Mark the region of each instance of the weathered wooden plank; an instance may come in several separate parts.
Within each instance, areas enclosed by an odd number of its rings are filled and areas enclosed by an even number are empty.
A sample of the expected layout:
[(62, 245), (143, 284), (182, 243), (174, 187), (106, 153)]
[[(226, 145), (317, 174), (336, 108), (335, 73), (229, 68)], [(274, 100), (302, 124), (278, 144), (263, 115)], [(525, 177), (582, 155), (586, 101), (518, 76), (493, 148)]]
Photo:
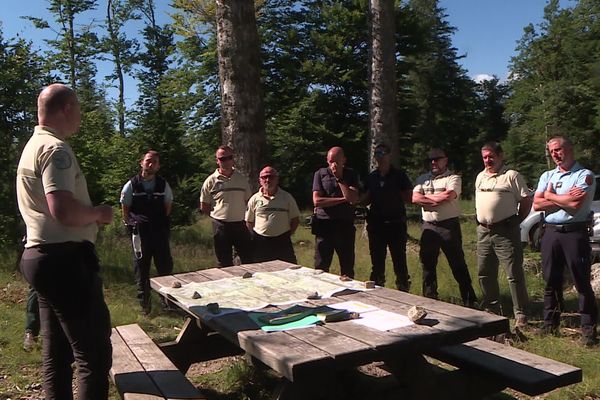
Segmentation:
[(110, 374), (121, 397), (126, 400), (151, 400), (164, 399), (159, 389), (146, 373), (134, 354), (123, 340), (116, 329), (112, 329), (111, 339), (113, 350), (113, 362)]
[(529, 395), (536, 395), (548, 392), (556, 388), (582, 381), (582, 372), (579, 368), (489, 340), (485, 339), (479, 339), (463, 344), (443, 347), (428, 352), (431, 356), (440, 360), (462, 368), (466, 368), (480, 374), (484, 374), (502, 382), (507, 386)]
[(175, 366), (137, 324), (121, 326), (116, 328), (120, 335), (134, 354), (137, 359), (146, 372), (167, 399), (205, 399)]

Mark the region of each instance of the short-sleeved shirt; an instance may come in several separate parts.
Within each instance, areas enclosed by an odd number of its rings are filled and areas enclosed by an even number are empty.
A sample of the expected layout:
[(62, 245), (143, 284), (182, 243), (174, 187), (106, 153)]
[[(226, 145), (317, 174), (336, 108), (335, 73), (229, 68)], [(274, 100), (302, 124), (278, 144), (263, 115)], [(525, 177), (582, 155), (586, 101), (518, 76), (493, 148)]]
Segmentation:
[[(339, 197), (343, 197), (343, 193), (337, 182), (334, 173), (328, 168), (321, 168), (314, 173), (312, 192), (318, 192), (324, 197), (329, 197), (334, 198)], [(329, 207), (315, 207), (315, 212), (318, 219), (336, 219), (353, 220), (354, 216), (354, 210), (351, 204), (347, 202)], [(349, 168), (344, 168), (342, 174), (342, 179), (346, 185), (353, 187), (358, 188), (358, 178), (354, 170)]]
[[(131, 207), (133, 196), (133, 187), (131, 181), (132, 180), (128, 180), (123, 187), (121, 193), (120, 199), (120, 203), (128, 207)], [(165, 182), (164, 199), (164, 203), (168, 204), (173, 202), (173, 194), (172, 190), (167, 182)], [(153, 180), (142, 180), (142, 184), (146, 193), (153, 193), (155, 188), (156, 180), (152, 179)]]
[(55, 134), (52, 129), (44, 126), (36, 126), (33, 134), (23, 150), (18, 166), (16, 183), (18, 207), (27, 227), (27, 247), (43, 244), (90, 241), (95, 242), (98, 229), (96, 222), (76, 227), (63, 225), (50, 215), (46, 195), (55, 191), (66, 191), (71, 192), (76, 200), (87, 206), (92, 205), (89, 195), (85, 178), (70, 145)]
[(447, 190), (451, 190), (455, 192), (457, 197), (435, 206), (422, 207), (422, 220), (429, 222), (438, 222), (453, 218), (460, 216), (461, 212), (459, 202), (459, 198), (461, 191), (462, 180), (460, 176), (448, 170), (443, 173), (435, 176), (431, 172), (418, 177), (413, 191), (425, 195), (431, 195), (438, 194)]
[(406, 212), (404, 202), (402, 198), (402, 192), (411, 191), (413, 187), (412, 183), (404, 171), (391, 167), (384, 177), (377, 168), (368, 175), (366, 183), (366, 189), (369, 193), (371, 201), (369, 212), (369, 218), (374, 218), (381, 219), (392, 222), (406, 221)]
[(217, 168), (214, 173), (205, 180), (201, 189), (200, 202), (210, 204), (213, 208), (209, 216), (215, 219), (228, 222), (236, 222), (243, 221), (246, 208), (247, 201), (251, 196), (251, 192), (248, 180), (245, 176), (235, 170), (230, 177), (222, 175)]
[(283, 234), (291, 230), (290, 221), (294, 218), (300, 217), (300, 213), (296, 202), (293, 196), (279, 187), (274, 196), (270, 196), (266, 195), (260, 190), (252, 196), (248, 202), (246, 214), (246, 221), (254, 223), (254, 231), (260, 235), (270, 237), (275, 237)]
[(562, 224), (586, 221), (590, 218), (591, 206), (595, 189), (595, 181), (593, 172), (585, 168), (576, 162), (569, 171), (562, 172), (558, 167), (552, 170), (544, 172), (541, 176), (535, 193), (544, 192), (547, 188), (549, 183), (552, 183), (556, 193), (560, 195), (567, 194), (572, 187), (578, 187), (584, 190), (588, 194), (583, 202), (582, 206), (572, 215), (561, 208), (553, 212), (545, 211), (545, 221), (552, 224)]
[(518, 214), (519, 203), (529, 195), (528, 189), (524, 177), (516, 171), (508, 168), (504, 165), (497, 173), (489, 173), (484, 170), (478, 174), (475, 184), (475, 195), (477, 220), (482, 223), (489, 224), (497, 223), (505, 219)]

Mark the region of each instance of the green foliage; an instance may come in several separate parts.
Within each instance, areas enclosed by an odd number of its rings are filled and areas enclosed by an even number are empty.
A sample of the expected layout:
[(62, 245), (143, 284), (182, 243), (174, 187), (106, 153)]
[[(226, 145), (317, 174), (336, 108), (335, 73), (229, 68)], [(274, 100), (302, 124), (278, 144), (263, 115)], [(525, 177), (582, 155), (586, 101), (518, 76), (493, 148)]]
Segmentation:
[(16, 170), (21, 150), (31, 133), (36, 119), (36, 112), (35, 108), (37, 92), (46, 78), (41, 59), (32, 48), (32, 44), (21, 39), (17, 40), (5, 40), (0, 28), (0, 160), (0, 225), (2, 229), (0, 233), (0, 246), (10, 244), (18, 243), (24, 232), (18, 212), (16, 202), (16, 190), (15, 186)]
[(512, 79), (511, 84), (512, 94), (507, 104), (507, 112), (511, 121), (507, 150), (511, 157), (534, 184), (543, 170), (554, 166), (545, 160), (545, 143), (552, 135), (566, 135), (575, 142), (577, 158), (586, 166), (596, 171), (600, 171), (600, 162), (597, 157), (600, 128), (598, 121), (600, 114), (600, 83), (599, 77), (600, 55), (600, 43), (598, 39), (600, 30), (600, 5), (595, 1), (580, 0), (571, 8), (559, 9), (559, 1), (553, 0), (545, 8), (543, 22), (537, 26), (528, 25), (518, 46), (518, 55), (513, 58), (511, 68)]

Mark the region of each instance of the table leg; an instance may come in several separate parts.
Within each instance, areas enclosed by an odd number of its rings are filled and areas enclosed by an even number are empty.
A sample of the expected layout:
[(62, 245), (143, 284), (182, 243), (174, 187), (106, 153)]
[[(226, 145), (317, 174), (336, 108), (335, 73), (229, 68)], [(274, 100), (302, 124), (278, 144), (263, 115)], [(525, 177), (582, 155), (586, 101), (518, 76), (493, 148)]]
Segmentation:
[(215, 359), (230, 356), (243, 354), (242, 350), (218, 334), (203, 326), (198, 326), (197, 320), (191, 318), (187, 318), (178, 337), (173, 341), (160, 344), (160, 348), (179, 370), (185, 373), (193, 363)]

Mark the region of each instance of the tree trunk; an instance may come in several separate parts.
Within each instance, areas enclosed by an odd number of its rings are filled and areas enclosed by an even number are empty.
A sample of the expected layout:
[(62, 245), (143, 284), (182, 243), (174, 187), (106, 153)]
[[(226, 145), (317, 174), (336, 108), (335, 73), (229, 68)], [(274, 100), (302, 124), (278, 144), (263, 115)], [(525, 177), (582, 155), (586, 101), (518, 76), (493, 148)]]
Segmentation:
[(260, 65), (259, 42), (253, 0), (218, 0), (216, 13), (217, 29), (217, 44), (221, 100), (221, 130), (223, 143), (233, 147), (237, 156), (236, 163), (240, 171), (246, 174), (253, 189), (258, 188), (258, 174), (264, 160), (265, 132), (264, 110), (260, 77)]
[(119, 91), (117, 107), (119, 132), (121, 135), (125, 135), (125, 113), (124, 90), (124, 82), (123, 67), (121, 61), (121, 57), (118, 33), (118, 28), (115, 27), (112, 16), (113, 12), (113, 0), (108, 0), (107, 5), (107, 26), (111, 42), (110, 44), (112, 52), (114, 58), (115, 70), (118, 80), (118, 91)]
[(397, 160), (398, 148), (395, 65), (395, 43), (394, 0), (370, 0), (369, 6), (370, 12), (371, 31), (370, 94), (369, 102), (370, 112), (370, 127), (368, 149), (370, 169), (375, 169), (375, 161), (373, 157), (373, 150), (378, 143), (387, 143), (391, 148), (391, 157), (393, 163)]

